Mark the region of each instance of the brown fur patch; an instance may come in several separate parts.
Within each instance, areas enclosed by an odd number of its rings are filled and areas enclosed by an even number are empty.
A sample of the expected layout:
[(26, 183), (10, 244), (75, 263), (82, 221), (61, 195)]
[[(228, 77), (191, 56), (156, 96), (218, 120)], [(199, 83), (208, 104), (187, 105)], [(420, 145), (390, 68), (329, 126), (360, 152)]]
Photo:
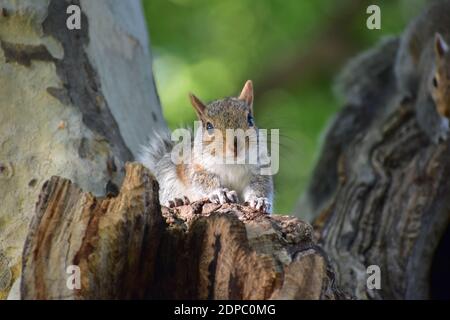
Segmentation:
[(194, 164), (194, 171), (196, 172), (203, 171), (204, 169), (201, 165), (197, 164)]
[(188, 183), (188, 181), (186, 173), (186, 168), (184, 164), (180, 164), (176, 165), (176, 172), (177, 176), (181, 182), (185, 185), (189, 184)]

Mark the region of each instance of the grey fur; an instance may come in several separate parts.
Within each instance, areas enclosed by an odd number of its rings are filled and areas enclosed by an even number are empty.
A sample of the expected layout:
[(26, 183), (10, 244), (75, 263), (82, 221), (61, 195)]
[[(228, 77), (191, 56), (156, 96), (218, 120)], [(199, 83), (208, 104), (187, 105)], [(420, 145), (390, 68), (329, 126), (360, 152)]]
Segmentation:
[(339, 74), (335, 82), (334, 90), (337, 96), (344, 100), (347, 104), (360, 105), (378, 93), (380, 88), (385, 85), (385, 73), (391, 72), (400, 42), (398, 37), (386, 37), (379, 41), (377, 45), (351, 59)]
[(169, 132), (165, 131), (153, 133), (152, 138), (148, 145), (142, 146), (140, 154), (138, 156), (138, 160), (142, 163), (154, 173), (158, 172), (158, 163), (162, 160), (164, 156), (172, 151), (173, 145)]

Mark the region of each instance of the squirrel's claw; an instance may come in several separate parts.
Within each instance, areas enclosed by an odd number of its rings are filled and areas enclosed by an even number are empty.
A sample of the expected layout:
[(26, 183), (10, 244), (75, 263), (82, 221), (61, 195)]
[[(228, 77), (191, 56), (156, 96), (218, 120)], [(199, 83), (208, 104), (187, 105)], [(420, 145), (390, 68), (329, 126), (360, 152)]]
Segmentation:
[(172, 208), (185, 205), (189, 205), (190, 204), (190, 200), (185, 196), (182, 197), (184, 198), (174, 198), (173, 200), (169, 200), (166, 205), (167, 207)]
[(234, 190), (230, 190), (226, 188), (220, 188), (215, 190), (208, 195), (210, 202), (217, 204), (232, 203), (236, 203), (238, 200), (237, 194)]
[(254, 197), (247, 201), (249, 206), (261, 212), (270, 212), (271, 208), (271, 203), (268, 198), (262, 197)]

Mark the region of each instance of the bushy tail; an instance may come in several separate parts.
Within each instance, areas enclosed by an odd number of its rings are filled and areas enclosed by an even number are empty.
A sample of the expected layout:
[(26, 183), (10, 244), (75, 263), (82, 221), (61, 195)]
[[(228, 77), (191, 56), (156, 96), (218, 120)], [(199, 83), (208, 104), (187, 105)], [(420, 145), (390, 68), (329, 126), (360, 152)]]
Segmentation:
[(170, 133), (164, 130), (160, 132), (155, 132), (147, 145), (142, 146), (141, 150), (137, 158), (137, 160), (145, 166), (153, 172), (151, 173), (157, 174), (157, 165), (160, 160), (167, 154), (171, 152), (173, 147), (173, 143), (171, 140)]
[(386, 84), (387, 79), (393, 75), (393, 69), (395, 62), (400, 39), (397, 37), (385, 37), (376, 46), (351, 59), (339, 74), (335, 82), (335, 92), (339, 98), (343, 99), (345, 103), (360, 105), (366, 100), (371, 98), (380, 93), (380, 91)]

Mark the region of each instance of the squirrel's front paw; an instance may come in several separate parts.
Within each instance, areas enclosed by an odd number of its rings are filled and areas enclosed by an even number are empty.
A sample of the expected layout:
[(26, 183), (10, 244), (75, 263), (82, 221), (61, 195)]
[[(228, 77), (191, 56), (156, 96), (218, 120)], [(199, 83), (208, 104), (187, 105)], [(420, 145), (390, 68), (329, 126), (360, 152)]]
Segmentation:
[(434, 127), (434, 130), (430, 133), (432, 142), (435, 144), (439, 144), (439, 143), (447, 140), (449, 133), (450, 130), (449, 125), (449, 119), (442, 117), (441, 117), (438, 125)]
[(269, 199), (265, 197), (251, 197), (246, 201), (250, 207), (262, 212), (266, 212), (270, 214), (272, 205)]
[(218, 204), (231, 203), (236, 203), (238, 200), (237, 194), (234, 190), (230, 190), (226, 188), (220, 188), (215, 190), (208, 195), (210, 202)]
[(166, 206), (170, 208), (172, 208), (185, 205), (189, 205), (190, 203), (189, 199), (185, 196), (182, 198), (175, 198), (172, 200), (167, 201)]
[(440, 134), (438, 140), (439, 141), (446, 141), (448, 137), (450, 129), (449, 126), (449, 119), (447, 118), (441, 118), (440, 129)]

